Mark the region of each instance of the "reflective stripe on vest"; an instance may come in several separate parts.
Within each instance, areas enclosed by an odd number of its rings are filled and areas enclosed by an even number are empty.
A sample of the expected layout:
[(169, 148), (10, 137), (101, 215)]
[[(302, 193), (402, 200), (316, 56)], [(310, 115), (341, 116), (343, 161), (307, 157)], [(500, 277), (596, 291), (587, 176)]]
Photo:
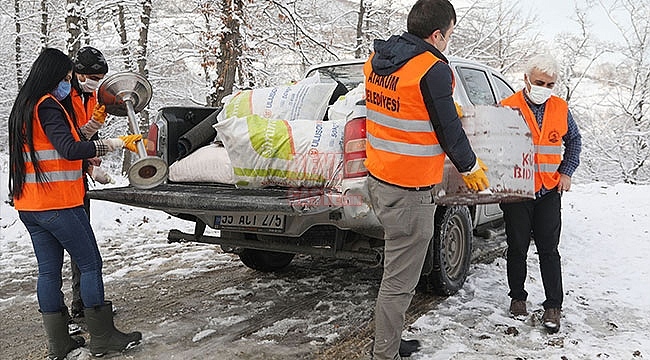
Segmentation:
[[(71, 181), (76, 180), (80, 177), (81, 171), (76, 171), (51, 171), (45, 174), (44, 173), (45, 178), (48, 182), (65, 181)], [(36, 178), (36, 174), (32, 173), (28, 173), (30, 174), (26, 174), (25, 183), (38, 183)]]
[[(376, 137), (371, 134), (367, 134), (367, 138), (370, 144), (373, 148), (398, 154), (402, 154), (414, 156), (434, 156), (443, 154), (442, 148), (439, 144), (431, 145), (408, 144), (403, 142), (381, 139)], [(407, 132), (434, 132), (433, 126), (430, 120), (414, 120), (406, 121), (370, 110), (367, 110), (367, 117), (376, 123), (386, 127)]]
[(534, 144), (535, 144), (535, 162), (536, 166), (535, 179), (535, 191), (539, 191), (543, 185), (546, 189), (552, 189), (556, 187), (559, 182), (560, 176), (558, 171), (562, 158), (562, 137), (568, 132), (568, 104), (562, 99), (556, 96), (552, 96), (546, 101), (542, 124), (542, 128), (540, 129), (534, 114), (528, 105), (524, 97), (523, 91), (519, 91), (501, 102), (503, 105), (519, 109), (523, 115), (531, 131)]
[[(67, 160), (56, 150), (43, 130), (38, 113), (38, 109), (41, 103), (48, 98), (57, 100), (49, 94), (40, 99), (34, 107), (33, 124), (33, 138), (34, 154), (42, 171), (42, 179), (37, 179), (29, 147), (25, 145), (23, 151), (23, 156), (25, 160), (25, 180), (20, 198), (14, 198), (14, 205), (17, 210), (24, 211), (39, 211), (71, 208), (83, 205), (83, 200), (85, 192), (83, 180), (82, 165), (82, 160)], [(63, 112), (71, 130), (71, 134), (75, 141), (79, 141), (79, 136), (69, 115), (61, 105)]]
[(443, 173), (445, 155), (437, 139), (420, 87), (421, 78), (440, 60), (429, 52), (425, 52), (407, 61), (405, 65), (389, 75), (381, 76), (373, 72), (371, 63), (374, 53), (364, 65), (367, 115), (366, 130), (367, 141), (365, 166), (372, 175), (386, 182), (404, 187), (425, 187), (441, 182)]
[(377, 138), (370, 134), (367, 134), (368, 141), (373, 148), (393, 153), (419, 157), (429, 157), (439, 155), (444, 153), (440, 145), (428, 145), (408, 144), (401, 142), (385, 140)]

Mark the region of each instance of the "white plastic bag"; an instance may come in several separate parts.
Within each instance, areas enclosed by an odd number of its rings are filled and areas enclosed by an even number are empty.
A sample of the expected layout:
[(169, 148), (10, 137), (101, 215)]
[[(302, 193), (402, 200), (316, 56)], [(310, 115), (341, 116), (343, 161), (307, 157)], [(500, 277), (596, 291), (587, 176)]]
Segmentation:
[[(358, 102), (363, 100), (365, 96), (365, 84), (362, 83), (355, 88), (344, 95), (340, 96), (328, 109), (328, 119), (333, 120), (350, 120), (352, 115), (359, 105), (356, 105)], [(365, 108), (365, 103), (364, 105), (360, 105)]]
[(342, 144), (345, 121), (326, 121), (298, 120), (292, 121), (267, 119), (257, 115), (250, 115), (243, 118), (233, 117), (218, 122), (214, 126), (231, 159), (237, 187), (250, 187), (280, 186), (289, 187), (335, 187), (339, 185), (342, 177), (341, 169), (343, 154)]

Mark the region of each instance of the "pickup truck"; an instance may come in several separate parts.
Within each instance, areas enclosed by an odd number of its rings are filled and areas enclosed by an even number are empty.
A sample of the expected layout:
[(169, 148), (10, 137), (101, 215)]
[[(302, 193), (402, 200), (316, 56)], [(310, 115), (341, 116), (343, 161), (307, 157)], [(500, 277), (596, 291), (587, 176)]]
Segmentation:
[[(140, 189), (130, 186), (88, 191), (90, 198), (163, 211), (179, 218), (196, 223), (194, 233), (185, 233), (175, 229), (169, 230), (168, 241), (191, 241), (221, 245), (223, 251), (237, 254), (245, 265), (259, 271), (277, 271), (288, 266), (296, 254), (356, 260), (372, 266), (381, 266), (383, 262), (383, 230), (369, 204), (366, 184), (367, 174), (362, 164), (366, 153), (361, 146), (344, 153), (343, 178), (340, 190), (321, 188), (299, 191), (283, 188), (238, 188), (233, 185), (213, 183), (178, 183), (169, 181), (150, 189)], [(469, 270), (472, 248), (473, 235), (481, 235), (502, 224), (502, 215), (497, 202), (510, 200), (502, 197), (445, 197), (445, 191), (435, 190), (437, 207), (435, 218), (435, 235), (431, 242), (421, 276), (420, 287), (440, 295), (452, 295), (461, 288)], [(451, 56), (450, 63), (456, 78), (455, 101), (465, 110), (484, 104), (491, 107), (515, 91), (500, 73), (481, 64)], [(170, 164), (179, 158), (178, 140), (183, 134), (220, 109), (207, 107), (167, 107), (160, 109), (148, 132), (150, 155), (158, 156)], [(352, 90), (363, 81), (363, 60), (353, 60), (315, 66), (306, 71), (305, 78), (319, 72), (321, 81), (335, 81)], [(346, 122), (344, 144), (354, 141), (365, 141), (365, 118), (362, 117)], [(220, 230), (217, 236), (205, 235), (206, 226)], [(448, 159), (445, 173), (458, 175)]]

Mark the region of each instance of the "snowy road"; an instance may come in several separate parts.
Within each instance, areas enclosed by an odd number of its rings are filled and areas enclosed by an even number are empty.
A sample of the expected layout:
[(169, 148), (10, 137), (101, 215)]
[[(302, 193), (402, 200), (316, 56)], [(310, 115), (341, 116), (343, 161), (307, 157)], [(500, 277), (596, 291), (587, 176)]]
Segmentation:
[[(168, 244), (166, 239), (169, 228), (192, 231), (192, 224), (158, 212), (99, 202), (93, 204), (93, 223), (104, 259), (107, 298), (114, 301), (118, 311), (115, 321), (120, 329), (142, 331), (145, 339), (140, 347), (117, 358), (137, 359), (367, 359), (372, 333), (372, 312), (382, 270), (346, 261), (327, 260), (298, 256), (283, 273), (269, 274), (253, 271), (243, 266), (236, 256), (222, 253), (218, 246), (192, 243)], [(447, 298), (436, 298), (417, 294), (408, 315), (406, 337), (421, 339), (424, 348), (412, 360), (481, 359), (613, 359), (636, 360), (650, 357), (650, 267), (647, 260), (650, 255), (650, 187), (592, 184), (578, 187), (563, 197), (564, 226), (560, 249), (564, 268), (565, 296), (563, 326), (558, 334), (548, 336), (539, 325), (543, 295), (534, 246), (531, 245), (527, 285), (531, 315), (524, 322), (509, 318), (504, 259), (488, 257), (486, 263), (473, 264), (467, 282), (457, 295)], [(0, 254), (0, 345), (2, 359), (43, 359), (46, 345), (35, 296), (36, 264), (29, 238), (14, 210), (2, 203)], [(69, 274), (65, 274), (64, 289), (69, 298)], [(88, 354), (80, 351), (76, 359), (88, 359)]]
[[(321, 353), (357, 333), (360, 349), (346, 348), (333, 350), (338, 353), (342, 351), (363, 356), (371, 335), (369, 324), (381, 275), (381, 269), (356, 264), (351, 261), (329, 260), (298, 256), (284, 272), (275, 274), (261, 273), (244, 267), (236, 256), (222, 253), (218, 246), (188, 243), (170, 244), (166, 242), (166, 231), (173, 227), (186, 230), (191, 224), (168, 216), (163, 213), (93, 201), (93, 223), (104, 259), (106, 293), (118, 309), (116, 325), (126, 330), (137, 329), (144, 333), (143, 345), (123, 357), (130, 359), (161, 359), (191, 359), (214, 358), (207, 354), (220, 354), (218, 358), (249, 359), (302, 359), (329, 355)], [(20, 222), (8, 222), (8, 217), (3, 217), (3, 225), (13, 236), (4, 240), (0, 273), (0, 305), (2, 326), (0, 341), (4, 359), (40, 359), (45, 355), (44, 338), (35, 297), (36, 266), (28, 236)], [(423, 306), (436, 298), (428, 296), (417, 299), (421, 305), (413, 320), (431, 307)], [(69, 300), (69, 283), (66, 279), (63, 290)]]

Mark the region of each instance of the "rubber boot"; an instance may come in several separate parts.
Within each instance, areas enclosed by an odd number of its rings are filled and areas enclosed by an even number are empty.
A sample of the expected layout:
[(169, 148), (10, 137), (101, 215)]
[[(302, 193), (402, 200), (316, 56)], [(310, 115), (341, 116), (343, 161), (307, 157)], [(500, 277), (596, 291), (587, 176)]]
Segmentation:
[(83, 337), (79, 336), (70, 336), (68, 333), (68, 326), (69, 316), (66, 309), (59, 312), (49, 313), (42, 313), (43, 322), (45, 331), (48, 338), (48, 354), (47, 359), (52, 360), (63, 360), (69, 352), (84, 345), (85, 341)]
[(88, 331), (91, 336), (88, 348), (93, 356), (99, 357), (109, 353), (122, 352), (138, 344), (143, 336), (140, 332), (123, 333), (116, 329), (113, 322), (112, 303), (109, 301), (105, 301), (105, 305), (92, 308), (85, 308), (84, 312)]

